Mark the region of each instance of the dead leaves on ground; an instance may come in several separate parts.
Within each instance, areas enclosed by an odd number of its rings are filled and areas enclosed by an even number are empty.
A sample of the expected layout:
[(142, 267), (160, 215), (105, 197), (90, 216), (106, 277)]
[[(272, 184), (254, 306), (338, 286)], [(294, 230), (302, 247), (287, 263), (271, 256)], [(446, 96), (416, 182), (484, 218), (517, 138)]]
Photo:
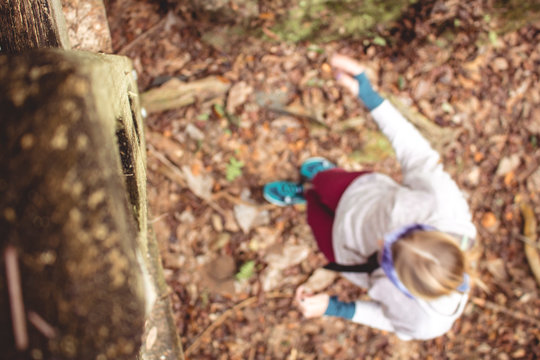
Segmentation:
[[(399, 172), (394, 159), (376, 139), (376, 128), (356, 99), (342, 91), (334, 82), (327, 55), (342, 49), (356, 56), (372, 70), (375, 86), (399, 100), (403, 108), (420, 113), (428, 119), (422, 123), (433, 135), (434, 146), (443, 152), (444, 165), (468, 195), (483, 251), (478, 262), (478, 282), (487, 285), (474, 291), (502, 307), (508, 307), (532, 317), (538, 317), (538, 289), (524, 260), (523, 243), (514, 239), (520, 231), (520, 215), (514, 199), (517, 192), (531, 199), (535, 213), (539, 214), (540, 165), (538, 112), (540, 101), (538, 63), (540, 59), (538, 27), (534, 25), (490, 42), (473, 42), (474, 34), (457, 33), (455, 37), (430, 38), (407, 44), (407, 50), (390, 54), (385, 48), (331, 43), (311, 52), (309, 46), (259, 43), (250, 39), (226, 53), (211, 47), (178, 19), (168, 21), (168, 31), (155, 11), (146, 16), (151, 4), (132, 4), (120, 18), (127, 19), (128, 28), (112, 25), (117, 50), (147, 31), (129, 51), (141, 75), (140, 84), (151, 93), (159, 89), (147, 89), (159, 76), (172, 77), (173, 93), (164, 103), (174, 104), (159, 108), (146, 120), (149, 151), (148, 171), (150, 204), (156, 219), (154, 226), (158, 237), (183, 343), (188, 346), (224, 312), (247, 298), (258, 297), (252, 304), (230, 314), (189, 358), (262, 358), (266, 356), (303, 359), (332, 357), (336, 359), (385, 358), (402, 348), (392, 336), (341, 321), (302, 321), (288, 298), (264, 300), (264, 295), (273, 289), (292, 296), (295, 286), (306, 280), (317, 290), (328, 290), (350, 300), (362, 295), (343, 279), (316, 271), (325, 261), (317, 251), (304, 218), (304, 207), (278, 209), (265, 203), (260, 193), (263, 183), (280, 179), (299, 180), (298, 165), (309, 156), (325, 156), (347, 169), (358, 170), (371, 161), (370, 168), (397, 176)], [(471, 305), (451, 333), (440, 339), (417, 344), (411, 357), (458, 358), (466, 352), (487, 357), (524, 356), (537, 350), (531, 345), (540, 334), (492, 310)], [(202, 277), (222, 257), (234, 260), (234, 270), (227, 273), (225, 291)], [(206, 90), (196, 91), (198, 96), (180, 95), (179, 89), (203, 83)], [(245, 263), (254, 265), (241, 282), (235, 276)]]

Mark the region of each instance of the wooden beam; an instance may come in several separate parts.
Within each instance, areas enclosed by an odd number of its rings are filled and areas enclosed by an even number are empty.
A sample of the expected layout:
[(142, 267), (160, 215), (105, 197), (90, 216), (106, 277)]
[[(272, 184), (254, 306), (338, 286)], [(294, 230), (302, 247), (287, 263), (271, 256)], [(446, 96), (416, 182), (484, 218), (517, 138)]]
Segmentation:
[(18, 53), (28, 49), (37, 48), (58, 48), (69, 49), (70, 47), (67, 30), (60, 0), (2, 0), (0, 3), (0, 54)]

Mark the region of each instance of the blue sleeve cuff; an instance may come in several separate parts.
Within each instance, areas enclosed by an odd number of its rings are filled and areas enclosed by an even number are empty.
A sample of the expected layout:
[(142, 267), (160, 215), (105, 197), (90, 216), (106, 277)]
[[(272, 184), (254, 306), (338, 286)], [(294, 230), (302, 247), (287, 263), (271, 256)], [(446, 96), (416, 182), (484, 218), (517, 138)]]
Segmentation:
[(324, 315), (341, 317), (347, 319), (352, 319), (355, 313), (355, 302), (349, 303), (341, 302), (335, 296), (330, 298), (329, 303)]
[(367, 108), (371, 111), (380, 105), (384, 100), (377, 92), (373, 90), (369, 81), (369, 80), (364, 72), (354, 77), (359, 83), (359, 91), (358, 96), (363, 102)]

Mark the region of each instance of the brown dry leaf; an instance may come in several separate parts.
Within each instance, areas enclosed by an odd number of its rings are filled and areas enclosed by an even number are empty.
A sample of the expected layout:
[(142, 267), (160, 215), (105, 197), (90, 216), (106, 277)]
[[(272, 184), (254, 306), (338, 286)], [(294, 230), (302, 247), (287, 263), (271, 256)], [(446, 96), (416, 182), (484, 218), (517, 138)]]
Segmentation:
[(327, 270), (323, 268), (319, 268), (313, 273), (305, 284), (304, 284), (306, 288), (310, 290), (314, 293), (320, 292), (329, 286), (334, 282), (338, 275), (335, 271)]
[(505, 266), (504, 260), (500, 259), (496, 259), (494, 260), (489, 260), (487, 263), (487, 268), (489, 272), (493, 275), (495, 279), (499, 281), (503, 281), (508, 279), (508, 275), (506, 271)]
[(515, 175), (514, 171), (511, 171), (506, 174), (505, 173), (504, 180), (504, 184), (508, 187), (512, 185), (515, 181)]
[(474, 157), (474, 161), (477, 163), (481, 162), (484, 159), (485, 155), (481, 152), (475, 152)]
[(512, 155), (502, 158), (497, 169), (496, 174), (499, 176), (505, 175), (515, 170), (519, 167), (521, 160), (519, 154), (512, 154)]
[(490, 229), (496, 226), (498, 222), (498, 221), (495, 215), (491, 212), (488, 212), (484, 214), (481, 220), (481, 223), (484, 228), (489, 229)]
[(235, 108), (245, 103), (247, 99), (253, 92), (253, 88), (243, 81), (242, 81), (233, 85), (229, 91), (229, 96), (228, 94), (226, 109), (228, 113), (233, 114), (235, 113)]

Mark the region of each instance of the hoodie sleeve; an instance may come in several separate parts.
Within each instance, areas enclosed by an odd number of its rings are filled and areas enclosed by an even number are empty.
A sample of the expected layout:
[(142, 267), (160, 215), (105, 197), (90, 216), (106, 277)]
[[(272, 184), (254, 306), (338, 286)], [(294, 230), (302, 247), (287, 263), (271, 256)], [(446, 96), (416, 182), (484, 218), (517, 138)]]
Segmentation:
[(433, 149), (429, 143), (411, 123), (386, 99), (381, 105), (374, 109), (371, 113), (379, 128), (390, 141), (403, 171), (404, 177), (413, 173), (443, 172), (442, 167), (439, 163), (439, 154)]
[(364, 72), (354, 77), (359, 83), (359, 89), (358, 96), (371, 113), (379, 128), (390, 141), (396, 153), (397, 158), (401, 165), (404, 175), (413, 172), (442, 171), (442, 167), (438, 168), (439, 156), (437, 152), (433, 150), (429, 143), (411, 123), (406, 120), (403, 116), (388, 100), (384, 100), (377, 92), (373, 90), (369, 80)]
[(392, 324), (388, 318), (384, 315), (382, 307), (377, 302), (373, 301), (355, 301), (355, 311), (353, 316), (351, 320), (354, 322), (365, 325), (382, 330), (394, 332), (394, 328)]

